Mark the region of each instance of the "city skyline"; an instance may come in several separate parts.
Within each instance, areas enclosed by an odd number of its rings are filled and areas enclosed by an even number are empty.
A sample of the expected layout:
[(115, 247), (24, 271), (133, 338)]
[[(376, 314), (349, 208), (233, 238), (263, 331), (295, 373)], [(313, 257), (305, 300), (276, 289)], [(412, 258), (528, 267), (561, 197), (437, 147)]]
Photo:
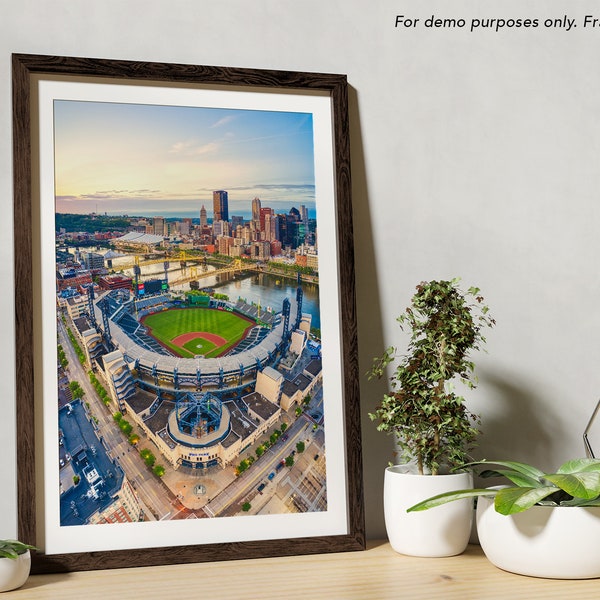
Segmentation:
[[(112, 217), (131, 217), (148, 218), (163, 217), (172, 220), (187, 218), (191, 218), (198, 222), (202, 205), (206, 209), (208, 220), (212, 222), (213, 218), (212, 203), (212, 198), (204, 202), (190, 202), (190, 208), (161, 210), (160, 208), (150, 209), (142, 207), (137, 210), (126, 212), (119, 210), (110, 211), (102, 210), (100, 203), (95, 209), (77, 212), (75, 211), (64, 211), (56, 210), (56, 214), (93, 214), (106, 215)], [(295, 208), (299, 210), (303, 204), (297, 203), (287, 203), (274, 201), (272, 202), (265, 202), (264, 206), (273, 209), (276, 214), (280, 214), (289, 213), (291, 208)], [(244, 203), (240, 202), (235, 206), (235, 212), (229, 216), (241, 216), (248, 221), (252, 220), (251, 199)], [(307, 206), (308, 214), (310, 219), (316, 219), (316, 209)]]
[(189, 216), (198, 212), (202, 204), (211, 204), (213, 190), (228, 190), (231, 214), (242, 212), (255, 196), (282, 212), (304, 203), (312, 213), (315, 207), (314, 159), (312, 114), (304, 113), (72, 101), (55, 101), (54, 106), (55, 142), (55, 186), (56, 212), (65, 213), (147, 214), (156, 215), (163, 213)]

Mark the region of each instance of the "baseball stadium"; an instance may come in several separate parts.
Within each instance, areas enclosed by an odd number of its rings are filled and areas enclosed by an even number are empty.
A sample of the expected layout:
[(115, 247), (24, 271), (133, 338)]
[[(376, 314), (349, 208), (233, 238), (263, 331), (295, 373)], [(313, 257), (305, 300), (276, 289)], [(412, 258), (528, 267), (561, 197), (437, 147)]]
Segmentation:
[(134, 295), (130, 289), (117, 289), (104, 292), (95, 297), (92, 290), (87, 299), (89, 324), (78, 328), (91, 364), (96, 364), (109, 386), (112, 397), (121, 412), (136, 422), (174, 468), (202, 469), (231, 464), (241, 452), (277, 423), (283, 413), (301, 401), (321, 381), (321, 364), (309, 347), (310, 316), (302, 314), (302, 290), (299, 284), (294, 297), (283, 297), (280, 311), (264, 310), (241, 299), (231, 302), (216, 295), (188, 296), (186, 300), (166, 290), (144, 297)]
[(146, 389), (176, 391), (188, 389), (200, 390), (209, 389), (218, 395), (244, 387), (245, 382), (255, 380), (257, 372), (268, 366), (275, 366), (285, 352), (292, 330), (297, 329), (301, 321), (302, 289), (298, 288), (295, 302), (284, 297), (280, 313), (265, 311), (240, 299), (234, 303), (202, 296), (203, 306), (181, 307), (181, 302), (167, 292), (144, 298), (133, 297), (127, 290), (112, 290), (94, 302), (94, 318), (103, 324), (104, 336), (111, 346), (110, 350), (119, 349), (126, 362)]

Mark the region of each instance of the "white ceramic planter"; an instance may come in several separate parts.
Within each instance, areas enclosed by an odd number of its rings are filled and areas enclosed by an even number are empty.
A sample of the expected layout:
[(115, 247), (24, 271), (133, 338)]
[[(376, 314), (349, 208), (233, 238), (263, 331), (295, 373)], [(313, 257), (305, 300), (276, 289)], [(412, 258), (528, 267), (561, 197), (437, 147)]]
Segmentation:
[(473, 500), (467, 499), (453, 502), (424, 511), (407, 513), (406, 509), (419, 502), (437, 494), (449, 491), (473, 488), (472, 473), (462, 473), (447, 475), (419, 475), (403, 472), (401, 465), (386, 468), (384, 483), (384, 508), (386, 528), (390, 544), (395, 551), (406, 555), (426, 557), (440, 557), (457, 555), (464, 551), (469, 541), (473, 516)]
[(567, 507), (535, 506), (521, 513), (507, 516), (496, 513), (493, 504), (493, 498), (479, 497), (477, 509), (477, 528), (480, 544), (488, 559), (497, 567), (514, 573), (538, 577), (564, 579), (579, 579), (600, 577), (600, 507)]
[(4, 558), (0, 558), (0, 592), (13, 590), (22, 586), (29, 576), (31, 564), (31, 556), (29, 550), (25, 554), (19, 555), (17, 559)]

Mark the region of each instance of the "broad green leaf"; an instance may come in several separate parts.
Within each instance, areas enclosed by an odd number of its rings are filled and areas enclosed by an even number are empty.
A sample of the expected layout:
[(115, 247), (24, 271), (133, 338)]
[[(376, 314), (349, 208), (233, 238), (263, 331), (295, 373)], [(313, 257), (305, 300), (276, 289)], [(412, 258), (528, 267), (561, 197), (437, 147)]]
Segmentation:
[(462, 467), (495, 465), (507, 468), (538, 480), (544, 477), (544, 472), (530, 465), (523, 463), (512, 461), (495, 461), (481, 460), (464, 465)]
[(600, 459), (584, 458), (571, 460), (563, 464), (557, 471), (558, 474), (569, 474), (582, 472), (595, 471), (600, 472)]
[(472, 498), (480, 496), (494, 496), (497, 492), (497, 490), (487, 488), (483, 489), (469, 489), (447, 492), (434, 496), (416, 504), (406, 510), (408, 512), (412, 512), (426, 510), (456, 500), (467, 498)]
[(519, 487), (544, 487), (544, 484), (537, 479), (528, 475), (515, 471), (500, 469), (499, 470), (486, 473), (485, 477), (496, 475), (503, 476)]
[(592, 499), (600, 495), (600, 473), (596, 472), (579, 472), (581, 473), (563, 474), (550, 474), (546, 475), (546, 479), (554, 484), (569, 494), (574, 497), (585, 499)]
[(600, 496), (589, 500), (580, 498), (574, 498), (570, 500), (561, 502), (559, 506), (576, 507), (600, 507)]
[(486, 478), (494, 478), (501, 477), (502, 475), (499, 471), (495, 470), (487, 469), (484, 470), (479, 472), (479, 477)]
[(504, 515), (508, 515), (522, 512), (532, 507), (539, 501), (556, 492), (556, 487), (545, 487), (539, 488), (505, 488), (498, 490), (495, 499), (495, 508), (497, 512)]

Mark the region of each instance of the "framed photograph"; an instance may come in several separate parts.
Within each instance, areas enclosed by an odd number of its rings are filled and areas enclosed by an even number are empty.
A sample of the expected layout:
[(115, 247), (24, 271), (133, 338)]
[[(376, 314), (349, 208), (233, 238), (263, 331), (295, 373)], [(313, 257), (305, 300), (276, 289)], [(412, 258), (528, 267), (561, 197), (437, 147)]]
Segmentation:
[(346, 76), (340, 75), (13, 54), (14, 202), (19, 538), (40, 548), (34, 557), (33, 573), (361, 550), (365, 547)]

